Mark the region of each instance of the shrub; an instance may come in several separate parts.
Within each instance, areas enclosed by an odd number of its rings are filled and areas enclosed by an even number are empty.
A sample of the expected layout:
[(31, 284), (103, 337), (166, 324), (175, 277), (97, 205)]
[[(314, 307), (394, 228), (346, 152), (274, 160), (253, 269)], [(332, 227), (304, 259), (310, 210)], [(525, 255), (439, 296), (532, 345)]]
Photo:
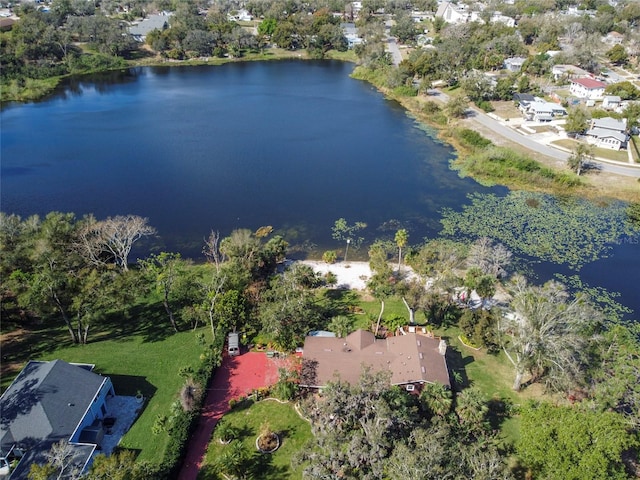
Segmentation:
[(485, 112), (487, 113), (492, 112), (495, 110), (490, 102), (485, 100), (481, 100), (476, 102), (475, 102), (477, 106)]
[(402, 85), (397, 87), (396, 86), (393, 90), (394, 95), (409, 97), (413, 97), (417, 96), (417, 89), (411, 86)]
[(328, 250), (323, 253), (322, 258), (325, 263), (332, 264), (336, 262), (337, 260), (337, 252), (334, 250)]
[(482, 135), (475, 131), (470, 129), (462, 129), (457, 132), (457, 137), (464, 145), (468, 147), (479, 148), (484, 148), (493, 145), (491, 141), (483, 137)]

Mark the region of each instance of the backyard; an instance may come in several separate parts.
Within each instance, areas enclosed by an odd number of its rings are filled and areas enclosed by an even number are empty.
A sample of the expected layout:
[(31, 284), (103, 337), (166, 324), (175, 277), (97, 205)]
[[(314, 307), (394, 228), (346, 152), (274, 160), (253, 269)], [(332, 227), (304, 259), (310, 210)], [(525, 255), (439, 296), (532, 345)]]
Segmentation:
[[(302, 477), (302, 468), (294, 469), (291, 465), (291, 459), (294, 454), (303, 448), (306, 443), (312, 439), (310, 424), (299, 416), (292, 404), (269, 399), (256, 402), (246, 400), (238, 404), (222, 418), (221, 422), (229, 425), (235, 429), (237, 433), (236, 441), (240, 441), (247, 458), (245, 468), (249, 478), (260, 479), (298, 479)], [(233, 447), (229, 444), (222, 444), (219, 440), (218, 432), (214, 431), (213, 437), (208, 449), (203, 465), (197, 478), (201, 480), (216, 480), (222, 478), (218, 473), (217, 461), (228, 450)], [(256, 439), (265, 421), (269, 422), (270, 428), (279, 435), (281, 443), (279, 448), (271, 454), (262, 454), (256, 450)]]
[(46, 360), (61, 359), (66, 361), (95, 364), (95, 372), (111, 377), (117, 395), (133, 396), (140, 392), (145, 399), (141, 415), (121, 441), (120, 446), (138, 452), (138, 460), (161, 463), (169, 436), (164, 432), (151, 436), (152, 427), (158, 415), (169, 412), (185, 379), (178, 374), (181, 369), (195, 369), (205, 348), (204, 335), (210, 341), (210, 330), (205, 328), (185, 331), (174, 334), (162, 316), (154, 309), (142, 304), (127, 315), (114, 315), (95, 332), (94, 341), (86, 345), (72, 345), (65, 329), (54, 322), (33, 326), (12, 339), (10, 343), (5, 343), (6, 333), (2, 334), (3, 356), (3, 366), (15, 365), (10, 374), (1, 376), (3, 389), (7, 387), (17, 373), (28, 360)]

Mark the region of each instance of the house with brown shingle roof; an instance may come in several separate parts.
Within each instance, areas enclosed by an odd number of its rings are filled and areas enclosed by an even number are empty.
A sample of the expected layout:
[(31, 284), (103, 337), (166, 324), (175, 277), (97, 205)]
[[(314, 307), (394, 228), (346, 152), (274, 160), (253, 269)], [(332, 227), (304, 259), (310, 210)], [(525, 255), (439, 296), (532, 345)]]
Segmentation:
[(398, 335), (381, 339), (376, 338), (371, 331), (357, 330), (344, 338), (332, 337), (306, 336), (302, 357), (309, 365), (313, 365), (314, 371), (312, 376), (301, 379), (301, 386), (321, 388), (337, 377), (354, 385), (359, 381), (363, 366), (370, 368), (372, 372), (387, 371), (391, 372), (391, 384), (405, 387), (409, 391), (419, 388), (426, 383), (438, 383), (450, 387), (449, 374), (445, 356), (447, 343), (439, 338), (412, 332), (400, 331)]

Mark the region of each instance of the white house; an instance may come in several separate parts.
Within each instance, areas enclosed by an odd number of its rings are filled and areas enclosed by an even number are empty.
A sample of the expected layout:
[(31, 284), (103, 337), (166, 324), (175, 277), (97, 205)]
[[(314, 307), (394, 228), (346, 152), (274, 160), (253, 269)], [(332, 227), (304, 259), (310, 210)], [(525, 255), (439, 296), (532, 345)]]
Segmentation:
[(540, 121), (550, 121), (554, 119), (554, 117), (563, 116), (567, 114), (566, 110), (562, 106), (536, 97), (534, 101), (523, 104), (521, 103), (520, 108), (527, 120)]
[(621, 98), (622, 97), (609, 95), (610, 96), (605, 96), (603, 97), (602, 108), (608, 110), (613, 110), (621, 106)]
[(622, 148), (626, 148), (628, 138), (627, 131), (627, 126), (626, 119), (619, 120), (611, 117), (605, 117), (600, 119), (593, 119), (589, 129), (585, 135), (588, 142), (599, 147), (617, 150)]
[(445, 1), (440, 4), (436, 12), (435, 16), (444, 19), (448, 23), (456, 24), (459, 23), (465, 23), (470, 20), (470, 16), (466, 4), (458, 5)]
[(503, 68), (511, 72), (518, 72), (521, 70), (522, 66), (526, 60), (525, 58), (521, 57), (512, 57), (508, 58), (503, 61)]
[(606, 84), (598, 80), (590, 78), (577, 78), (571, 80), (570, 93), (579, 98), (584, 98), (590, 100), (601, 100), (603, 97)]
[[(576, 77), (588, 77), (590, 73), (578, 67), (573, 65), (563, 64), (559, 64), (552, 67), (552, 75), (554, 76), (554, 80), (557, 81), (563, 76), (569, 79)], [(546, 53), (551, 56), (549, 52)]]
[(515, 27), (516, 23), (515, 19), (511, 17), (504, 15), (500, 12), (494, 12), (490, 20), (491, 23), (502, 23), (511, 28)]

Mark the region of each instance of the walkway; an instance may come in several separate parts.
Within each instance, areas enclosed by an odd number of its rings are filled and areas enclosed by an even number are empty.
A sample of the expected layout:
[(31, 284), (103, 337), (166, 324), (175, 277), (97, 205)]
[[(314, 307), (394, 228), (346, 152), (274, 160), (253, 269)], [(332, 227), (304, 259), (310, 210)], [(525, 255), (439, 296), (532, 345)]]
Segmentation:
[(266, 357), (265, 353), (249, 352), (236, 357), (224, 356), (222, 364), (215, 373), (206, 397), (201, 417), (196, 430), (190, 439), (184, 464), (177, 480), (195, 480), (201, 466), (215, 426), (220, 418), (229, 410), (229, 399), (245, 396), (254, 389), (276, 383), (278, 374), (277, 370), (278, 364)]

